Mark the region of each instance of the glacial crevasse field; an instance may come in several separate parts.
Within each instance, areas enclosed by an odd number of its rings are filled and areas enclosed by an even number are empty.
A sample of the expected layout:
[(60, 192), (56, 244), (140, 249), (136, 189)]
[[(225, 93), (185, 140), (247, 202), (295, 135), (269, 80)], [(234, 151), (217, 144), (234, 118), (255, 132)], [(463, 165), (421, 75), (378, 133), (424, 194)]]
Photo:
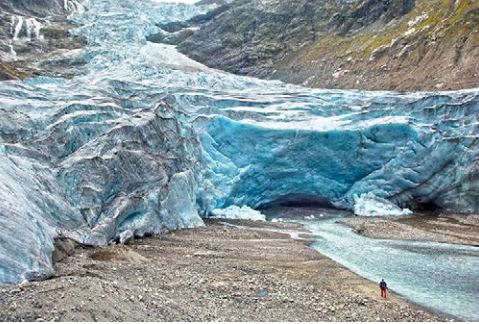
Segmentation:
[[(405, 93), (314, 90), (277, 82), (237, 76), (208, 68), (181, 55), (172, 46), (149, 43), (145, 37), (158, 31), (157, 23), (187, 19), (212, 7), (147, 1), (88, 0), (83, 3), (87, 10), (73, 13), (70, 18), (83, 26), (72, 32), (86, 36), (89, 44), (82, 50), (66, 54), (57, 60), (87, 60), (86, 64), (73, 79), (36, 78), (0, 83), (0, 283), (11, 283), (46, 278), (53, 273), (51, 257), (55, 237), (67, 237), (89, 245), (103, 245), (150, 233), (162, 233), (174, 229), (202, 226), (204, 217), (230, 212), (234, 206), (256, 209), (282, 203), (311, 203), (351, 210), (361, 215), (400, 214), (423, 208), (433, 208), (448, 212), (470, 213), (479, 212), (479, 147), (478, 140), (479, 90), (436, 93)], [(250, 209), (237, 209), (252, 213)]]

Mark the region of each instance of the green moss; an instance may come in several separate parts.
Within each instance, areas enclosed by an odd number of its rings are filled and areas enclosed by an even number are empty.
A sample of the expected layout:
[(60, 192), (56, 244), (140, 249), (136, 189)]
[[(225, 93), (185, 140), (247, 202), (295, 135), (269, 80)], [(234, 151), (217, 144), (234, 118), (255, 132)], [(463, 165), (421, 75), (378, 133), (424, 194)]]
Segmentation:
[[(421, 37), (430, 37), (434, 34), (443, 38), (439, 41), (445, 42), (445, 46), (457, 42), (462, 36), (471, 34), (478, 25), (478, 21), (473, 17), (473, 22), (467, 25), (471, 10), (479, 8), (479, 1), (471, 0), (461, 0), (455, 8), (453, 6), (456, 0), (418, 0), (414, 9), (399, 21), (381, 30), (363, 32), (349, 37), (343, 37), (331, 34), (323, 37), (314, 45), (303, 51), (304, 62), (308, 62), (324, 58), (350, 56), (354, 59), (368, 59), (374, 50), (382, 47), (390, 45), (393, 40), (404, 35), (410, 28), (407, 23), (426, 12), (429, 17), (415, 26), (414, 27)], [(476, 32), (473, 39), (479, 38)]]

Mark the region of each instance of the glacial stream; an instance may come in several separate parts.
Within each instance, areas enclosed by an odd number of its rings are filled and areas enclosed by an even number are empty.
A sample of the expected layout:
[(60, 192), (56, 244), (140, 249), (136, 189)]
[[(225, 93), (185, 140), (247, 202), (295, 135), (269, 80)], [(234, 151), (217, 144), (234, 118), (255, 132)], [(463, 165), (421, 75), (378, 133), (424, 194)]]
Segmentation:
[[(299, 207), (281, 207), (264, 211), (268, 219), (273, 221), (278, 220), (303, 224), (305, 228), (316, 237), (311, 247), (361, 276), (375, 282), (379, 282), (383, 277), (394, 294), (399, 294), (409, 300), (441, 314), (465, 321), (479, 321), (479, 251), (479, 247), (462, 245), (420, 241), (377, 239), (370, 238), (357, 234), (348, 226), (338, 223), (341, 219), (352, 215), (348, 212), (336, 210)], [(315, 215), (315, 219), (309, 219), (310, 215)]]
[[(160, 234), (170, 230), (200, 226), (213, 212), (234, 206), (258, 208), (279, 202), (313, 202), (353, 210), (358, 202), (372, 207), (378, 202), (396, 212), (426, 204), (452, 211), (479, 212), (478, 136), (479, 90), (436, 93), (410, 93), (321, 90), (233, 75), (208, 68), (177, 52), (173, 46), (146, 42), (146, 36), (158, 32), (157, 24), (186, 19), (208, 11), (210, 7), (167, 3), (151, 0), (85, 0), (86, 11), (72, 16), (80, 27), (73, 32), (87, 37), (87, 47), (52, 58), (49, 64), (79, 65), (76, 76), (71, 79), (44, 77), (0, 83), (0, 284), (48, 278), (53, 272), (51, 257), (56, 237), (67, 237), (91, 245), (104, 245), (149, 233)], [(478, 319), (479, 292), (477, 272), (479, 264), (476, 248), (435, 244), (392, 242), (362, 238), (329, 220), (307, 225), (324, 238), (314, 245), (318, 250), (366, 277), (375, 280), (385, 277), (393, 289), (414, 301), (466, 319)]]
[(355, 234), (350, 228), (336, 223), (338, 217), (325, 220), (305, 223), (308, 229), (321, 237), (311, 246), (316, 250), (336, 261), (362, 276), (373, 281), (378, 282), (383, 278), (387, 280), (389, 288), (412, 301), (445, 314), (449, 314), (463, 320), (479, 320), (479, 252), (479, 247), (465, 246), (439, 243), (372, 239)]

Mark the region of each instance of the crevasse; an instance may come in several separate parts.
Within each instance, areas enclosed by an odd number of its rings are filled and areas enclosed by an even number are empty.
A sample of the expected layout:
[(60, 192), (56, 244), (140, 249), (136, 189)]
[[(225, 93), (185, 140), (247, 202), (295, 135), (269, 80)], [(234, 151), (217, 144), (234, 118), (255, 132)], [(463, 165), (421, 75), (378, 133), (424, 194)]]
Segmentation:
[(452, 212), (479, 212), (478, 143), (479, 90), (436, 93), (405, 93), (314, 90), (277, 82), (237, 76), (210, 69), (179, 54), (172, 46), (148, 43), (147, 36), (158, 31), (157, 23), (185, 19), (207, 11), (211, 7), (135, 0), (93, 0), (82, 3), (89, 9), (82, 14), (72, 16), (82, 27), (74, 31), (85, 36), (89, 44), (81, 51), (70, 53), (74, 60), (78, 54), (86, 63), (71, 80), (42, 77), (0, 83), (0, 242), (0, 283), (46, 278), (53, 272), (51, 257), (54, 239), (62, 235), (86, 244), (103, 245), (137, 236), (202, 225), (202, 218), (215, 214), (238, 213), (276, 204), (317, 204), (353, 210), (357, 198), (364, 195), (402, 208), (416, 209), (425, 205)]

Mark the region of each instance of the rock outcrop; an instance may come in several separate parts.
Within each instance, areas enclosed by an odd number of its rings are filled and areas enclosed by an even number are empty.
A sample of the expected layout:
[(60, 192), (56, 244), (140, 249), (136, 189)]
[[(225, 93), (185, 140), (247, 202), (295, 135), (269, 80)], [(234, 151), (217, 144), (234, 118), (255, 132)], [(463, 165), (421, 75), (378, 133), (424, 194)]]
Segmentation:
[(55, 16), (64, 16), (68, 8), (65, 8), (64, 0), (4, 0), (0, 5), (0, 9), (16, 14), (28, 14), (32, 16), (40, 17)]
[(403, 0), (399, 1), (379, 0), (326, 1), (320, 0), (281, 1), (265, 0), (260, 1), (237, 0), (220, 8), (206, 19), (193, 19), (182, 27), (194, 28), (195, 32), (185, 37), (174, 38), (166, 36), (170, 43), (177, 43), (181, 51), (194, 59), (212, 67), (239, 74), (286, 81), (313, 87), (376, 90), (447, 90), (477, 87), (479, 80), (479, 2), (471, 0)]
[(34, 75), (69, 76), (82, 60), (76, 55), (74, 50), (81, 48), (84, 44), (83, 38), (69, 33), (74, 24), (66, 18), (70, 15), (83, 12), (85, 8), (76, 0), (21, 0), (17, 1), (7, 0), (0, 3), (0, 80), (19, 79)]

